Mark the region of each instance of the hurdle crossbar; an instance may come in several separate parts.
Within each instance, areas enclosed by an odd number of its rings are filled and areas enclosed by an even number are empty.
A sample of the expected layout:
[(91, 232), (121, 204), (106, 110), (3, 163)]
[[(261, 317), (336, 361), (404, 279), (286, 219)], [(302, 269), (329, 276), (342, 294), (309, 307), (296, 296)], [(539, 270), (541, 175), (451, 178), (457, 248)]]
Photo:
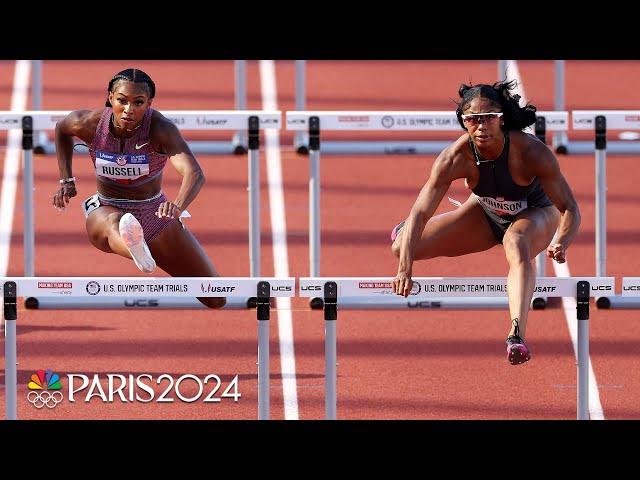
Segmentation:
[[(621, 131), (635, 131), (640, 130), (640, 110), (575, 110), (571, 112), (573, 130), (595, 130), (595, 118), (603, 115), (606, 119), (606, 126), (607, 130)], [(631, 141), (627, 140), (617, 141), (611, 141), (607, 140), (606, 148), (609, 153), (616, 154), (636, 154), (640, 153), (640, 141)], [(573, 154), (586, 154), (591, 153), (594, 149), (592, 141), (568, 141), (566, 145), (567, 152)]]
[[(462, 132), (455, 113), (450, 111), (286, 111), (285, 124), (288, 130), (300, 131), (305, 130), (309, 133), (309, 157), (310, 167), (309, 190), (309, 271), (311, 276), (320, 276), (321, 237), (320, 218), (320, 155), (324, 148), (321, 138), (322, 132), (326, 130), (381, 131), (391, 130), (398, 131), (449, 131)], [(473, 308), (505, 309), (509, 306), (504, 298), (478, 300), (466, 298), (455, 298), (444, 302), (422, 303), (416, 308)], [(568, 127), (568, 112), (543, 111), (536, 114), (535, 135), (546, 143), (546, 131), (566, 131)], [(346, 302), (342, 308), (376, 308), (376, 299), (354, 299), (352, 303)], [(390, 309), (415, 308), (413, 304), (400, 300), (393, 302), (385, 302), (383, 308)], [(546, 254), (541, 252), (536, 259), (538, 276), (545, 276)], [(536, 295), (532, 301), (534, 308), (544, 308), (546, 304), (546, 297)], [(312, 308), (321, 307), (321, 300), (317, 298), (311, 302)]]
[[(378, 297), (386, 301), (395, 295), (392, 290), (392, 279), (388, 277), (333, 277), (319, 278), (304, 277), (299, 279), (299, 297), (315, 297), (319, 295), (323, 297), (325, 325), (325, 418), (335, 420), (337, 416), (337, 319), (342, 300), (353, 296)], [(535, 290), (542, 291), (547, 297), (575, 297), (577, 302), (578, 336), (577, 357), (577, 420), (589, 420), (589, 298), (615, 289), (614, 277), (559, 277), (553, 278), (537, 277)], [(507, 295), (507, 279), (502, 277), (415, 277), (411, 297), (428, 299), (438, 296), (445, 297), (466, 296), (488, 296), (495, 297)], [(640, 289), (640, 280), (635, 284)]]
[(17, 350), (16, 337), (17, 297), (84, 297), (91, 299), (111, 298), (115, 297), (146, 298), (150, 292), (160, 295), (181, 298), (192, 297), (225, 297), (230, 294), (257, 298), (258, 342), (258, 419), (269, 419), (270, 404), (269, 365), (269, 323), (270, 297), (293, 297), (295, 293), (295, 279), (290, 277), (285, 278), (211, 277), (172, 277), (168, 278), (136, 277), (0, 277), (4, 305), (3, 316), (5, 327), (5, 373), (6, 419), (17, 419)]
[[(245, 111), (186, 111), (171, 110), (162, 112), (164, 116), (175, 123), (182, 130), (244, 130), (248, 132), (249, 150), (248, 148), (249, 247), (250, 277), (260, 277), (260, 205), (259, 136), (260, 130), (272, 128), (279, 129), (281, 122), (281, 112), (249, 110)], [(27, 278), (35, 275), (34, 257), (35, 245), (33, 200), (34, 182), (33, 161), (34, 131), (50, 130), (55, 129), (56, 123), (68, 115), (69, 111), (0, 111), (0, 130), (22, 129), (22, 144), (24, 159), (23, 187), (24, 191), (24, 273)], [(70, 309), (76, 304), (74, 299), (64, 297), (55, 300), (63, 305), (68, 301)], [(40, 308), (47, 308), (52, 305), (51, 301), (38, 303), (36, 298), (27, 304), (38, 304)], [(176, 304), (174, 308), (183, 308), (184, 304)], [(112, 308), (120, 308), (119, 303), (115, 302)], [(165, 307), (170, 308), (171, 299)]]
[[(450, 141), (435, 140), (427, 141), (329, 141), (323, 142), (323, 153), (328, 154), (423, 154), (438, 153), (451, 143)], [(306, 86), (306, 60), (295, 60), (295, 108), (299, 111), (305, 110), (307, 93)], [(564, 61), (555, 61), (555, 111), (564, 111)], [(309, 150), (309, 136), (300, 131), (296, 131), (294, 138), (294, 147), (298, 153), (306, 154)], [(566, 143), (566, 132), (562, 130), (554, 131), (553, 144), (554, 148), (560, 147), (559, 153), (562, 153), (561, 149)], [(502, 81), (505, 77), (507, 60), (497, 60), (497, 79)]]
[[(247, 136), (243, 128), (239, 128), (233, 136), (231, 141), (189, 141), (188, 144), (192, 152), (198, 154), (242, 154), (247, 153)], [(236, 111), (243, 111), (247, 109), (246, 64), (246, 60), (234, 60), (235, 88), (234, 94)], [(42, 110), (42, 60), (31, 60), (32, 72), (32, 100), (33, 110)], [(45, 131), (36, 132), (34, 153), (55, 153), (55, 143), (49, 140)]]
[[(596, 224), (595, 228), (596, 276), (606, 276), (607, 242), (607, 181), (606, 177), (607, 151), (611, 151), (611, 143), (607, 139), (607, 132), (613, 130), (640, 130), (640, 110), (577, 110), (572, 112), (573, 129), (578, 130), (593, 130), (595, 143), (591, 143), (591, 148), (595, 153), (595, 202)], [(631, 309), (640, 307), (640, 299), (623, 296), (610, 295), (597, 298), (596, 305), (600, 308), (626, 308)]]

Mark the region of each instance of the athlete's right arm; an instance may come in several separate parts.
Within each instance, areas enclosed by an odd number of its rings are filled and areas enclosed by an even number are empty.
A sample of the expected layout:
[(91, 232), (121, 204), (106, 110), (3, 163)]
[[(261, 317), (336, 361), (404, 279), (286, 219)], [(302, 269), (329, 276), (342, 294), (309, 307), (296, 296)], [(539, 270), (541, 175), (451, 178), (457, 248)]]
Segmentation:
[[(74, 142), (74, 137), (86, 138), (87, 125), (90, 121), (93, 112), (89, 110), (78, 110), (70, 113), (62, 120), (56, 123), (55, 134), (55, 139), (56, 151), (60, 175), (60, 179), (68, 179), (73, 177), (72, 170), (72, 158)], [(64, 209), (69, 203), (69, 199), (77, 195), (76, 187), (74, 180), (60, 185), (53, 197), (53, 205), (58, 209)]]
[(408, 297), (412, 287), (412, 267), (416, 247), (427, 223), (437, 208), (453, 180), (461, 177), (456, 166), (460, 162), (454, 162), (453, 147), (449, 147), (442, 152), (433, 164), (430, 176), (420, 192), (404, 225), (401, 239), (398, 272), (392, 283), (393, 292)]

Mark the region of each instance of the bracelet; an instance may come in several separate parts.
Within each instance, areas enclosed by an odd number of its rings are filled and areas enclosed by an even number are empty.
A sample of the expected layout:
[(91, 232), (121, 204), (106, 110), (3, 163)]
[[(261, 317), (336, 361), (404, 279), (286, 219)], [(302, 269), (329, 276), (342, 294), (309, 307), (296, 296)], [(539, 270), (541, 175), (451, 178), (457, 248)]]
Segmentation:
[(76, 177), (68, 177), (70, 178), (60, 179), (59, 183), (63, 185), (67, 183), (75, 183), (76, 179)]

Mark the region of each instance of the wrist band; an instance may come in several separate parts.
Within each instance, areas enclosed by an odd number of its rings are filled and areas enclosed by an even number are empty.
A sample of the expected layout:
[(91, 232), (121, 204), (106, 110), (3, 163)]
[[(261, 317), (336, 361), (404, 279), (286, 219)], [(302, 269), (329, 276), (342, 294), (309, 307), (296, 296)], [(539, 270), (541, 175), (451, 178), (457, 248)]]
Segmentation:
[(75, 183), (76, 179), (76, 177), (68, 177), (70, 178), (60, 179), (59, 183), (63, 185), (67, 183)]

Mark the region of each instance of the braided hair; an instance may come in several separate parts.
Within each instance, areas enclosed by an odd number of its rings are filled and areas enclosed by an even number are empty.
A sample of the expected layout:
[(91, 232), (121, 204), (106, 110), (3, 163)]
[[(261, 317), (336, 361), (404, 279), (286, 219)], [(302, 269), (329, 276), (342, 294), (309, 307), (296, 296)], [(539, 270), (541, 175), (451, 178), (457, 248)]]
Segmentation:
[(510, 93), (517, 85), (516, 79), (509, 81), (500, 81), (493, 84), (461, 85), (458, 93), (462, 100), (457, 105), (456, 114), (460, 125), (466, 131), (462, 118), (463, 113), (474, 98), (479, 97), (486, 98), (503, 112), (504, 130), (521, 130), (535, 123), (536, 117), (536, 107), (528, 103), (523, 107), (519, 106), (520, 95)]
[[(120, 80), (128, 81), (134, 83), (142, 83), (146, 84), (149, 92), (149, 98), (153, 99), (155, 95), (155, 85), (151, 78), (144, 72), (142, 70), (130, 68), (117, 73), (109, 82), (107, 91), (107, 95), (112, 92), (116, 83)], [(112, 107), (108, 97), (104, 105), (108, 107)]]

